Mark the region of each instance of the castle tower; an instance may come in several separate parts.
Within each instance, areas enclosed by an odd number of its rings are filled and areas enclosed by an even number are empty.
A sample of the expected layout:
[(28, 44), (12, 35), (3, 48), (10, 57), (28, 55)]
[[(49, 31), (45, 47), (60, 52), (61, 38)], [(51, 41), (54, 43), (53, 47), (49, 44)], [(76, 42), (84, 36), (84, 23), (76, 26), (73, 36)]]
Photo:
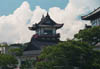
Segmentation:
[(29, 42), (27, 47), (26, 47), (24, 51), (24, 55), (28, 57), (29, 56), (30, 57), (31, 56), (35, 57), (39, 55), (42, 49), (47, 46), (53, 46), (59, 43), (60, 42), (59, 38), (60, 40), (60, 34), (56, 32), (58, 28), (59, 29), (64, 25), (62, 24), (58, 24), (50, 18), (49, 14), (47, 13), (48, 14), (44, 17), (43, 15), (40, 22), (35, 24), (34, 23), (32, 27), (29, 27), (29, 30), (36, 31), (36, 32), (32, 37), (31, 41)]
[(35, 24), (34, 23), (32, 27), (29, 27), (30, 30), (35, 31), (37, 32), (35, 33), (37, 34), (33, 35), (32, 39), (40, 40), (44, 40), (48, 41), (46, 40), (51, 41), (59, 41), (60, 35), (59, 33), (56, 33), (56, 30), (61, 28), (63, 25), (64, 24), (58, 24), (51, 19), (48, 13), (47, 12), (47, 16), (46, 17), (42, 16), (42, 18), (40, 22)]

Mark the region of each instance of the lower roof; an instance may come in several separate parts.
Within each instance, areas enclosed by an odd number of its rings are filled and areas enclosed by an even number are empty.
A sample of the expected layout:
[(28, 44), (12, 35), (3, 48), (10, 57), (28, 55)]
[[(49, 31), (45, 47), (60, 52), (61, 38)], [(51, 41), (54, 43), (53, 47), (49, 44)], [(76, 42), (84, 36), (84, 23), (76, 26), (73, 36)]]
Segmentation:
[(52, 46), (58, 44), (59, 41), (47, 41), (37, 40), (33, 38), (32, 39), (31, 41), (25, 49), (24, 51), (29, 51), (36, 50), (40, 50), (44, 47), (48, 46)]

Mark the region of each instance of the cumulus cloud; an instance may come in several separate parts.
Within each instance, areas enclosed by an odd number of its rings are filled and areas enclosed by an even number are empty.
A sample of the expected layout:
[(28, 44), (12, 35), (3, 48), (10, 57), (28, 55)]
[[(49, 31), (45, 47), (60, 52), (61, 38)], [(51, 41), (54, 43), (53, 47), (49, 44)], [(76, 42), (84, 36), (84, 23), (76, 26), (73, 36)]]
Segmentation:
[[(99, 2), (100, 4), (100, 0), (98, 3), (98, 0), (94, 1), (95, 0), (82, 0), (84, 1), (76, 0), (78, 1), (74, 0), (70, 0), (69, 3), (64, 10), (61, 9), (57, 7), (50, 8), (50, 10), (49, 11), (52, 17), (56, 22), (60, 23), (64, 23), (64, 26), (61, 30), (57, 31), (61, 33), (61, 40), (72, 39), (74, 36), (74, 34), (78, 33), (80, 29), (84, 29), (85, 24), (91, 24), (88, 22), (82, 21), (80, 17), (81, 16), (84, 14), (88, 13), (90, 10), (93, 10), (93, 8), (98, 8), (96, 7), (100, 6)], [(91, 4), (88, 3), (91, 2)]]
[(31, 12), (30, 7), (28, 3), (26, 2), (24, 2), (21, 6), (14, 11), (14, 13), (7, 16), (1, 16), (0, 19), (0, 42), (6, 42), (10, 43), (21, 42), (25, 41), (24, 42), (28, 40), (31, 32), (27, 29), (27, 24), (28, 20), (32, 17), (32, 10)]
[(80, 8), (85, 8), (89, 10), (93, 10), (98, 7), (100, 6), (100, 0), (80, 0), (82, 1), (78, 0), (70, 0), (70, 4), (71, 2), (75, 7)]
[(40, 8), (40, 6), (36, 6), (35, 10), (33, 11), (33, 15), (31, 19), (31, 23), (30, 21), (31, 24), (37, 23), (41, 20), (42, 16), (46, 16), (47, 11), (44, 9)]
[[(21, 42), (26, 42), (30, 41), (31, 38), (34, 33), (35, 32), (33, 32), (29, 30), (28, 31), (28, 26), (32, 26), (32, 24), (37, 23), (41, 20), (42, 15), (45, 15), (45, 17), (47, 12), (46, 10), (41, 8), (38, 6), (36, 6), (36, 7), (33, 11), (31, 10), (30, 9), (29, 3), (25, 1), (21, 6), (14, 11), (14, 13), (7, 16), (1, 16), (0, 19), (0, 42), (6, 42), (10, 43)], [(49, 13), (51, 17), (55, 22), (60, 23), (64, 23), (64, 27), (63, 28), (58, 30), (61, 34), (61, 38), (62, 40), (66, 40), (68, 38), (73, 38), (74, 34), (78, 33), (80, 29), (83, 29), (86, 22), (87, 23), (89, 22), (82, 21), (79, 16), (80, 16), (88, 12), (90, 11), (88, 10), (93, 10), (93, 9), (98, 7), (99, 5), (100, 7), (99, 0), (82, 0), (84, 1), (76, 0), (69, 0), (69, 2), (65, 9), (61, 9), (58, 7), (53, 7), (49, 9)], [(91, 2), (91, 4), (87, 3), (90, 2)]]
[[(58, 8), (54, 7), (56, 8), (51, 8), (49, 11), (52, 17), (53, 18), (54, 18), (56, 22), (60, 23), (64, 23), (64, 27), (57, 32), (60, 32), (62, 37), (61, 38), (62, 40), (66, 40), (68, 37), (69, 39), (73, 38), (74, 34), (75, 34), (82, 28), (84, 28), (84, 23), (81, 22), (80, 19), (77, 18), (77, 16), (78, 16), (83, 12), (82, 9), (78, 9), (75, 7), (70, 3), (69, 3), (67, 7), (63, 10), (59, 9), (61, 8)], [(54, 13), (54, 11), (55, 11), (55, 12)], [(80, 12), (80, 13), (79, 14), (79, 12)]]
[(42, 9), (38, 6), (37, 6), (33, 12), (30, 8), (30, 7), (29, 3), (25, 1), (24, 3), (23, 1), (23, 4), (13, 12), (14, 13), (7, 16), (1, 16), (0, 19), (0, 43), (4, 42), (11, 43), (20, 43), (29, 42), (31, 38), (34, 33), (34, 32), (29, 30), (28, 27), (37, 22), (39, 22), (39, 21), (41, 18), (42, 14), (46, 15), (46, 10)]

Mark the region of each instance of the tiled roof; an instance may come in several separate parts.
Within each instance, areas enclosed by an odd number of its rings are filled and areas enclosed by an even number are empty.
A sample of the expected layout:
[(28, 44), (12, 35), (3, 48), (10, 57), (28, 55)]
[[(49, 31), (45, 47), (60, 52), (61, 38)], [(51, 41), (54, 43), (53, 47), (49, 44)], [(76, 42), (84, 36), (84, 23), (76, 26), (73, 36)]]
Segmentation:
[[(100, 15), (100, 7), (98, 8), (92, 12), (87, 15), (83, 16), (82, 17), (83, 21), (85, 18), (86, 20), (90, 19), (90, 17), (95, 15), (99, 13)], [(98, 16), (99, 16), (99, 15), (98, 14)]]
[(33, 44), (30, 42), (26, 48), (23, 50), (26, 51), (37, 50), (39, 50), (39, 48), (38, 48)]
[[(50, 17), (48, 13), (47, 12), (47, 16), (46, 17), (42, 17), (41, 21), (37, 24), (44, 25), (56, 25), (56, 21), (55, 23)], [(49, 22), (51, 23), (48, 23)]]
[(23, 54), (25, 56), (35, 56), (40, 54), (41, 50), (32, 50), (30, 51), (24, 51)]
[(31, 30), (36, 30), (37, 28), (44, 27), (56, 27), (54, 28), (59, 29), (60, 28), (64, 25), (62, 24), (57, 23), (51, 19), (48, 13), (47, 12), (47, 16), (43, 17), (45, 16), (43, 16), (40, 22), (35, 24), (33, 24), (33, 26), (28, 28)]

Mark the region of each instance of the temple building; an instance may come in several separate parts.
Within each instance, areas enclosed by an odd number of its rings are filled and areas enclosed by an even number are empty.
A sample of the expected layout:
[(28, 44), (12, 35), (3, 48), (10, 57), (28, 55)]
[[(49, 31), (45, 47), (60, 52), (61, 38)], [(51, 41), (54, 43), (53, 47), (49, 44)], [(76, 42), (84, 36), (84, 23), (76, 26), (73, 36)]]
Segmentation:
[(35, 24), (34, 23), (32, 27), (29, 27), (29, 30), (33, 31), (37, 31), (36, 32), (32, 37), (30, 42), (26, 48), (24, 54), (24, 55), (28, 57), (28, 56), (31, 57), (35, 57), (39, 55), (40, 55), (40, 53), (44, 47), (48, 46), (52, 46), (58, 44), (60, 41), (60, 33), (55, 32), (62, 27), (63, 27), (63, 24), (59, 24), (54, 21), (50, 18), (49, 14), (47, 13), (48, 14), (44, 17), (43, 15), (40, 22)]
[[(92, 21), (91, 22), (92, 26), (100, 26), (100, 7), (98, 8), (92, 12), (84, 16), (82, 16), (82, 20)], [(87, 25), (87, 27), (88, 27), (88, 26)]]

